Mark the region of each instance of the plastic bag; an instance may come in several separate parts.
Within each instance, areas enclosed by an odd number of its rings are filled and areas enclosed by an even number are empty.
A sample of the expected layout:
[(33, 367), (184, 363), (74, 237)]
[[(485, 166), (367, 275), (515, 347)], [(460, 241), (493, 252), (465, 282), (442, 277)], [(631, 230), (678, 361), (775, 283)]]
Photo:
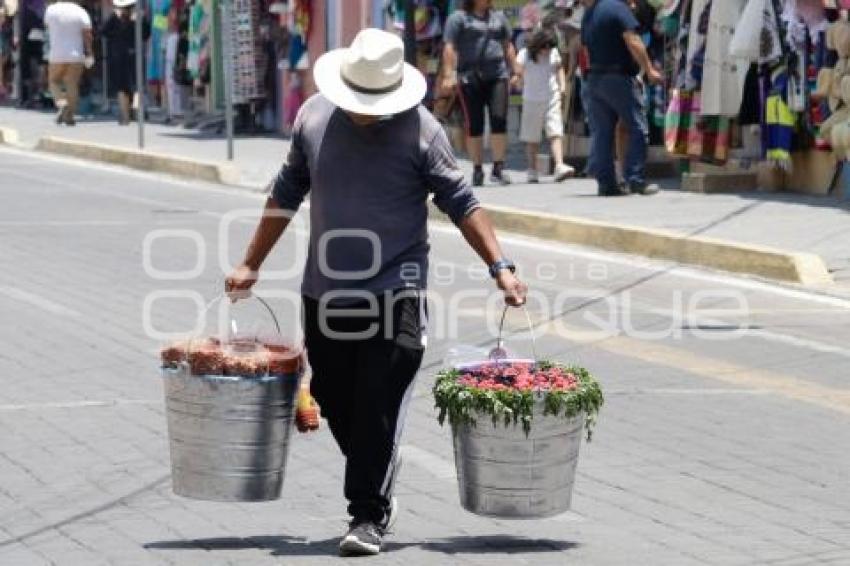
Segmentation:
[[(204, 313), (210, 323), (204, 335), (177, 340), (163, 347), (160, 356), (163, 369), (183, 371), (190, 375), (235, 378), (257, 378), (288, 375), (302, 372), (302, 349), (281, 336), (278, 321), (268, 304), (254, 295), (253, 299), (231, 303), (219, 297), (208, 304)], [(215, 305), (219, 305), (217, 317), (211, 307)], [(208, 328), (214, 323), (215, 328)]]

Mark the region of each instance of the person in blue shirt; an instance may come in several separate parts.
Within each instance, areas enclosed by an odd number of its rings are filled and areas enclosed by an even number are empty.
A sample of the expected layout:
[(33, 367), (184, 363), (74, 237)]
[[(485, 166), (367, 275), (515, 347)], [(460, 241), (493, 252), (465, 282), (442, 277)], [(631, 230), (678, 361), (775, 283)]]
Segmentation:
[[(643, 83), (637, 76), (641, 71), (649, 82), (657, 84), (662, 82), (662, 77), (652, 64), (644, 44), (639, 34), (640, 24), (628, 4), (622, 0), (581, 0), (586, 9), (582, 21), (582, 42), (588, 53), (590, 66), (585, 94), (587, 110), (592, 134), (589, 168), (597, 180), (599, 196), (619, 196), (635, 193), (647, 195), (657, 193), (659, 187), (647, 183), (645, 177), (648, 131)], [(618, 184), (614, 160), (614, 138), (618, 120), (622, 122), (629, 132), (623, 170), (626, 186)]]

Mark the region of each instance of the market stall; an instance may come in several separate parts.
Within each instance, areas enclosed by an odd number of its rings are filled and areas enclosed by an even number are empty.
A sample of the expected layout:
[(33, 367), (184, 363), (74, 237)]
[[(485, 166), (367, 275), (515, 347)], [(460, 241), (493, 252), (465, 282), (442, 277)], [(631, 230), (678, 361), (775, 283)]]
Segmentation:
[(850, 28), (846, 11), (833, 0), (683, 0), (669, 3), (663, 13), (669, 29), (676, 29), (675, 63), (665, 123), (666, 148), (671, 156), (683, 159), (686, 169), (682, 185), (693, 190), (742, 189), (792, 190), (822, 194), (830, 192), (838, 179), (839, 163), (845, 159), (850, 140), (848, 123), (850, 92), (842, 88), (845, 63), (850, 53)]

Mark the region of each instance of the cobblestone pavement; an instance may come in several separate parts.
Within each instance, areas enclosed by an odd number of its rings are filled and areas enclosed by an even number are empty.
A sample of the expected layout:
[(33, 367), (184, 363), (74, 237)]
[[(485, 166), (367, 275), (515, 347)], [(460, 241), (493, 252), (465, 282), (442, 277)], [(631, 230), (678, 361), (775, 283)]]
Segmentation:
[[(661, 263), (512, 237), (504, 242), (536, 292), (529, 309), (541, 326), (538, 347), (544, 357), (584, 364), (601, 378), (608, 397), (593, 443), (583, 445), (572, 511), (555, 519), (518, 522), (480, 518), (459, 508), (449, 431), (437, 426), (429, 388), (449, 348), (460, 343), (485, 344), (491, 339), (484, 297), (470, 296), (456, 304), (448, 318), (440, 305), (491, 284), (465, 269), (475, 261), (451, 226), (434, 226), (432, 341), (418, 383), (403, 442), (405, 463), (398, 490), (402, 510), (396, 531), (374, 564), (501, 564), (633, 566), (850, 564), (850, 439), (850, 387), (846, 384), (850, 344), (850, 302)], [(134, 564), (327, 564), (345, 560), (333, 558), (346, 520), (341, 492), (341, 460), (327, 430), (294, 439), (282, 499), (263, 504), (221, 504), (186, 500), (171, 494), (165, 421), (156, 354), (159, 342), (143, 332), (144, 299), (157, 290), (192, 290), (210, 299), (221, 285), (220, 250), (234, 260), (251, 232), (251, 217), (220, 231), (222, 214), (243, 208), (257, 213), (261, 196), (0, 149), (0, 561), (3, 566)], [(192, 301), (161, 299), (153, 304), (150, 321), (159, 331), (190, 329), (196, 316)], [(182, 281), (154, 281), (143, 268), (147, 241), (153, 268), (167, 271), (192, 270), (200, 258), (199, 277)], [(281, 244), (270, 267), (288, 265), (301, 235), (295, 230)], [(187, 230), (203, 236), (203, 247), (179, 232), (146, 240), (156, 230)], [(297, 289), (297, 278), (261, 284), (265, 290)], [(440, 330), (456, 319), (460, 337), (448, 337)], [(294, 314), (278, 301), (286, 326), (293, 327)], [(511, 343), (520, 352), (530, 347), (520, 336)], [(681, 317), (688, 304), (696, 308), (695, 316)], [(547, 316), (562, 324), (541, 324)]]

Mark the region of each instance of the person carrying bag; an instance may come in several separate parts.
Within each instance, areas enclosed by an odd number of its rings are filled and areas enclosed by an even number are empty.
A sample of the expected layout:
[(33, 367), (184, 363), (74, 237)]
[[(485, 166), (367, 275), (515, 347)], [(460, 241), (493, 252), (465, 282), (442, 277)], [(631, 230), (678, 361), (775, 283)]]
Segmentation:
[(464, 114), (468, 153), (474, 165), (473, 186), (482, 186), (484, 182), (483, 161), (483, 137), (486, 111), (489, 118), (493, 159), (490, 181), (500, 185), (510, 184), (510, 180), (504, 172), (504, 162), (507, 145), (507, 114), (511, 84), (518, 82), (515, 48), (511, 42), (512, 32), (510, 24), (504, 14), (492, 10), (492, 0), (466, 0), (463, 5), (463, 9), (452, 14), (446, 22), (444, 40), (442, 89), (444, 93), (457, 89), (459, 100)]

